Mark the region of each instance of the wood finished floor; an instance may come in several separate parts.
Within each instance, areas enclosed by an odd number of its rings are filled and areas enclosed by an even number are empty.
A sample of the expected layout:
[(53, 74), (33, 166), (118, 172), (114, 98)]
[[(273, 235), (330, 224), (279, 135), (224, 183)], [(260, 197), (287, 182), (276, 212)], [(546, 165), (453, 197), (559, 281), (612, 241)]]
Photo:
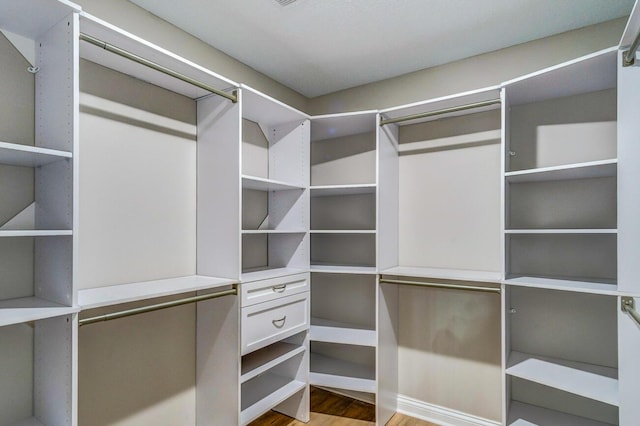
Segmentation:
[[(312, 387), (310, 399), (311, 410), (309, 423), (301, 422), (279, 413), (271, 411), (252, 422), (249, 426), (300, 426), (304, 425), (315, 426), (375, 426), (375, 406), (350, 398)], [(406, 416), (396, 413), (386, 426), (438, 426), (438, 425)]]

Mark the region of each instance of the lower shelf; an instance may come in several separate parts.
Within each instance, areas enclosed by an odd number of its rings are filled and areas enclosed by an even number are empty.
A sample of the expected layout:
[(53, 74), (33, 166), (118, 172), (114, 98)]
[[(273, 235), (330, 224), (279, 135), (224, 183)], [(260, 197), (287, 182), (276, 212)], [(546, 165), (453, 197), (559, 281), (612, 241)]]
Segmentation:
[(292, 358), (297, 355), (302, 353), (307, 349), (303, 346), (282, 342), (278, 342), (253, 352), (242, 357), (241, 379), (241, 383), (245, 382)]
[(534, 382), (615, 406), (619, 405), (617, 370), (613, 368), (598, 366), (576, 362), (565, 361), (531, 355), (514, 351), (510, 354), (506, 373), (511, 376), (516, 377)]
[(512, 426), (610, 426), (608, 424), (577, 416), (514, 401), (510, 405), (507, 425)]
[(311, 385), (363, 392), (376, 393), (375, 367), (358, 364), (314, 353), (310, 353), (310, 372), (309, 379)]
[(308, 385), (304, 382), (272, 374), (267, 373), (257, 377), (253, 380), (242, 385), (241, 420), (241, 425), (246, 425), (274, 407), (305, 388)]

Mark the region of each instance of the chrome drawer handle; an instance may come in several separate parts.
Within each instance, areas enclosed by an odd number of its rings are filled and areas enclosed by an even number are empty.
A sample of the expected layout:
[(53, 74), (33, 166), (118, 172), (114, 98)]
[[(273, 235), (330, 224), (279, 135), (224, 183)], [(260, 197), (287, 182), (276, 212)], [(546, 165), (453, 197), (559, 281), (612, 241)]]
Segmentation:
[(286, 290), (287, 284), (283, 284), (278, 286), (273, 286), (272, 288), (273, 292), (282, 293)]
[(284, 325), (286, 321), (286, 314), (285, 316), (279, 319), (276, 319), (272, 320), (273, 325), (277, 328), (282, 328)]

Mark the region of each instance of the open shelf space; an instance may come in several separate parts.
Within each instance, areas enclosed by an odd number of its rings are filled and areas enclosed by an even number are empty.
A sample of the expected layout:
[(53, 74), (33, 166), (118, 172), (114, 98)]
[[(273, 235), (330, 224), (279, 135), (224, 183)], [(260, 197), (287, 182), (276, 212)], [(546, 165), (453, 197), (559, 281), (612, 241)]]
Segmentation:
[(302, 390), (308, 385), (304, 382), (280, 376), (274, 374), (266, 373), (242, 384), (242, 391), (241, 414), (240, 424), (245, 425), (280, 403)]
[(63, 151), (12, 143), (0, 142), (0, 164), (7, 165), (29, 167), (36, 167), (45, 165), (66, 159), (72, 158), (72, 153)]
[(336, 265), (314, 264), (310, 264), (310, 272), (321, 273), (344, 274), (377, 274), (377, 267), (344, 266)]
[(73, 307), (65, 306), (37, 297), (23, 297), (21, 298), (0, 300), (0, 327), (9, 325), (22, 323), (76, 313), (80, 311), (80, 307)]
[(239, 382), (243, 383), (254, 378), (259, 375), (305, 351), (305, 346), (280, 341), (272, 344), (266, 347), (250, 353), (242, 357), (241, 377)]
[(243, 189), (248, 189), (262, 191), (271, 191), (294, 190), (298, 190), (305, 189), (305, 187), (300, 185), (264, 178), (254, 176), (242, 175), (242, 185)]
[(376, 247), (375, 242), (376, 236), (375, 231), (355, 232), (346, 231), (337, 233), (329, 232), (311, 233), (311, 263), (322, 265), (374, 267), (376, 263)]
[(605, 177), (612, 177), (617, 175), (617, 159), (610, 159), (581, 163), (569, 164), (508, 172), (504, 173), (509, 183), (520, 183), (567, 180), (596, 178)]
[(610, 426), (610, 424), (597, 421), (557, 411), (515, 401), (510, 402), (507, 425), (510, 426), (599, 426)]
[(359, 111), (357, 112), (321, 115), (312, 117), (311, 139), (313, 142), (339, 138), (351, 135), (360, 134), (370, 132), (375, 130), (377, 111)]
[[(85, 12), (81, 12), (80, 32), (91, 36), (144, 58), (195, 80), (223, 91), (230, 92), (237, 88), (238, 84), (160, 47), (110, 24)], [(109, 52), (81, 40), (80, 45), (80, 56), (84, 59), (118, 71), (136, 78), (183, 95), (192, 99), (196, 99), (210, 94), (210, 92)]]
[(236, 282), (230, 279), (210, 277), (194, 275), (174, 278), (116, 285), (112, 286), (78, 290), (78, 305), (84, 309), (89, 309), (147, 299), (173, 295), (188, 292), (213, 289), (224, 286), (230, 285)]
[(500, 283), (501, 279), (501, 273), (499, 272), (470, 270), (437, 268), (428, 268), (408, 266), (398, 266), (380, 271), (380, 274), (401, 277), (411, 277), (456, 280), (479, 282), (483, 282)]
[(350, 344), (354, 345), (375, 347), (377, 343), (377, 337), (375, 329), (366, 329), (355, 325), (321, 318), (311, 317), (310, 337), (311, 341), (344, 344)]
[(619, 405), (617, 369), (570, 361), (538, 356), (512, 351), (508, 360), (506, 374), (538, 383), (564, 391), (616, 406)]
[(375, 194), (377, 186), (375, 183), (368, 184), (324, 185), (312, 186), (310, 187), (311, 193), (311, 197), (345, 196), (348, 195)]
[(376, 393), (375, 367), (337, 359), (312, 352), (310, 362), (310, 369), (309, 380), (311, 385), (335, 388), (361, 392)]
[(307, 271), (309, 266), (308, 254), (309, 250), (309, 237), (306, 232), (288, 233), (290, 232), (262, 233), (243, 233), (242, 238), (242, 268), (243, 280), (246, 272), (272, 271), (256, 274), (264, 279), (277, 277), (280, 272), (286, 272), (291, 269)]
[(521, 276), (519, 277), (510, 277), (502, 282), (507, 285), (547, 289), (554, 290), (570, 291), (608, 295), (618, 295), (617, 286), (615, 282), (598, 282), (566, 280), (550, 278), (530, 276)]

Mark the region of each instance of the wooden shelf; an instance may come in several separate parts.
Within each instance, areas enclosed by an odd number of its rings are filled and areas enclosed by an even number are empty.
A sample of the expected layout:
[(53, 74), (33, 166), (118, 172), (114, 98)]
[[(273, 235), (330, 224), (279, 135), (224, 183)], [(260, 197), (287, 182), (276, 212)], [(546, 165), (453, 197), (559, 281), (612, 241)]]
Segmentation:
[(80, 307), (69, 307), (36, 297), (25, 297), (21, 298), (9, 299), (0, 301), (0, 326), (4, 326), (55, 317), (67, 315), (76, 313), (80, 311)]
[(466, 270), (435, 268), (430, 268), (403, 266), (399, 266), (380, 271), (380, 274), (387, 275), (393, 275), (407, 277), (432, 278), (437, 279), (457, 280), (479, 282), (501, 283), (501, 272)]
[(612, 177), (617, 175), (617, 159), (604, 160), (588, 162), (532, 169), (514, 171), (505, 173), (506, 178), (508, 183), (520, 183), (567, 180), (596, 178), (605, 177)]
[(242, 230), (242, 234), (244, 235), (255, 234), (303, 234), (307, 232), (306, 230), (277, 230), (267, 229), (264, 229), (260, 230)]
[(20, 421), (16, 423), (11, 424), (10, 426), (46, 426), (34, 417), (31, 417), (31, 418)]
[(310, 353), (310, 372), (309, 379), (311, 385), (322, 386), (362, 392), (376, 393), (375, 367), (363, 365), (324, 356), (316, 353)]
[(82, 309), (89, 309), (142, 300), (202, 290), (212, 289), (233, 284), (238, 282), (230, 279), (210, 277), (194, 275), (174, 278), (117, 285), (97, 288), (78, 290), (78, 303)]
[[(83, 11), (80, 15), (80, 31), (101, 40), (154, 62), (167, 68), (223, 91), (230, 92), (238, 87), (238, 84), (186, 59), (106, 22)], [(210, 92), (126, 59), (85, 42), (81, 41), (79, 45), (80, 49), (80, 57), (87, 60), (188, 97), (194, 99), (211, 94)]]
[(38, 147), (4, 142), (0, 142), (0, 164), (6, 165), (30, 167), (36, 167), (41, 166), (66, 159), (72, 158), (72, 154), (68, 152)]
[(377, 343), (377, 336), (375, 330), (335, 321), (311, 317), (310, 338), (311, 341), (323, 342), (354, 345), (376, 347)]
[(242, 383), (241, 425), (246, 425), (264, 413), (306, 387), (306, 383), (298, 380), (286, 378), (272, 374), (267, 373), (257, 377), (253, 381)]
[(505, 234), (617, 234), (617, 229), (568, 229), (512, 229), (504, 230)]
[(71, 236), (73, 231), (69, 230), (0, 230), (0, 237), (40, 237)]
[(242, 357), (241, 377), (240, 382), (243, 383), (294, 357), (295, 356), (304, 352), (307, 349), (303, 346), (287, 343), (280, 341), (259, 350), (253, 352)]
[(303, 273), (307, 272), (309, 271), (305, 269), (293, 268), (273, 268), (269, 269), (262, 269), (253, 271), (243, 272), (241, 278), (241, 282), (249, 282), (268, 279), (281, 277)]
[(264, 191), (271, 191), (294, 190), (302, 190), (306, 188), (304, 185), (300, 185), (271, 179), (257, 177), (253, 176), (243, 175), (242, 178), (242, 188), (246, 189)]
[(377, 185), (374, 183), (370, 184), (357, 184), (335, 185), (324, 185), (312, 186), (310, 187), (311, 193), (310, 192), (311, 197), (340, 196), (351, 195), (372, 194), (376, 194)]
[(609, 295), (618, 295), (617, 286), (615, 282), (605, 283), (607, 282), (577, 281), (539, 277), (524, 276), (506, 279), (502, 282), (507, 285), (555, 290), (570, 291), (586, 293)]
[(511, 401), (509, 411), (507, 425), (512, 426), (607, 426), (611, 426), (607, 423), (604, 423), (582, 417), (575, 416), (570, 414), (531, 405), (515, 401)]
[(506, 374), (581, 396), (606, 403), (617, 407), (619, 403), (617, 369), (571, 361), (567, 361), (531, 355), (519, 352), (511, 351), (507, 365)]
[(310, 268), (310, 272), (319, 273), (326, 273), (349, 274), (377, 274), (377, 267), (357, 266), (352, 266), (330, 265), (311, 264)]

